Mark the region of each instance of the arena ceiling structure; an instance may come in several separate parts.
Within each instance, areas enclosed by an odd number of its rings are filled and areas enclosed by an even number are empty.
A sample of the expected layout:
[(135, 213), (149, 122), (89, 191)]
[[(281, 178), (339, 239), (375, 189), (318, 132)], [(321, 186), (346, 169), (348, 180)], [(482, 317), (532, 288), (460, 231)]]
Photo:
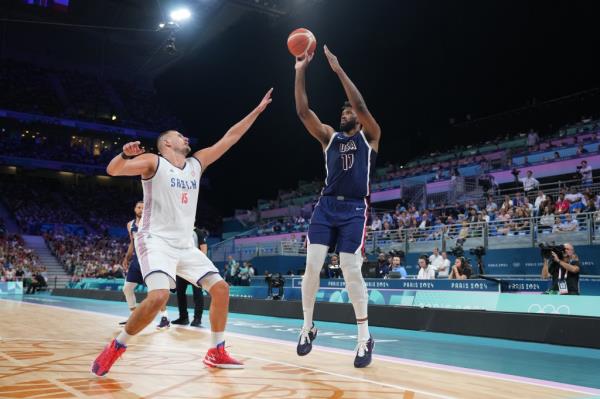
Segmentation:
[[(253, 15), (264, 15), (270, 24), (294, 14), (297, 10), (308, 7), (320, 0), (142, 0), (109, 0), (97, 1), (75, 0), (5, 0), (0, 3), (0, 57), (32, 61), (39, 64), (83, 70), (137, 81), (147, 84), (170, 65), (214, 39), (241, 20)], [(170, 26), (171, 12), (179, 9), (187, 9), (191, 15), (189, 19), (179, 22), (177, 27)]]

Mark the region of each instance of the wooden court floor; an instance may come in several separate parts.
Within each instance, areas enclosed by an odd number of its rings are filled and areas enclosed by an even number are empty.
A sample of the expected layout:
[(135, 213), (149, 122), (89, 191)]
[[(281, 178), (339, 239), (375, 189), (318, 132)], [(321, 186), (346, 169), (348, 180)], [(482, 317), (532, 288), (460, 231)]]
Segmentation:
[(329, 350), (317, 347), (305, 358), (296, 357), (294, 343), (238, 334), (229, 335), (227, 343), (231, 353), (247, 365), (244, 370), (222, 370), (205, 368), (201, 361), (208, 347), (210, 331), (176, 327), (160, 332), (150, 326), (132, 341), (125, 354), (105, 378), (97, 378), (89, 372), (91, 362), (103, 347), (120, 330), (116, 323), (122, 318), (103, 314), (11, 301), (0, 300), (0, 398), (258, 398), (387, 398), (392, 399), (435, 398), (584, 398), (591, 395), (573, 389), (488, 376), (475, 376), (463, 373), (404, 364), (385, 358), (375, 358), (371, 367), (360, 370), (353, 368), (351, 352)]

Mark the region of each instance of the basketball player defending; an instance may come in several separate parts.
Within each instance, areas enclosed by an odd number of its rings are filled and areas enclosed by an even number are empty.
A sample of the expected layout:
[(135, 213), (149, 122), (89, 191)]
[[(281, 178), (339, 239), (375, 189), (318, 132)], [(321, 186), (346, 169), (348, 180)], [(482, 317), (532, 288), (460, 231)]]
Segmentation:
[[(123, 287), (123, 291), (129, 308), (132, 313), (136, 307), (136, 301), (135, 290), (138, 285), (145, 285), (134, 245), (134, 235), (138, 230), (143, 210), (143, 201), (138, 201), (134, 209), (135, 219), (131, 220), (126, 226), (130, 240), (126, 254), (123, 261), (123, 267), (126, 272), (126, 280)], [(157, 326), (157, 330), (169, 329), (170, 325), (166, 304), (160, 311), (161, 315), (160, 323)], [(119, 322), (120, 325), (125, 325), (128, 321)]]
[(297, 113), (308, 132), (320, 142), (324, 153), (326, 173), (325, 185), (313, 212), (308, 232), (307, 262), (302, 284), (302, 296), (304, 320), (297, 348), (297, 354), (303, 356), (308, 354), (317, 335), (313, 320), (313, 313), (316, 296), (319, 286), (319, 275), (329, 249), (337, 248), (340, 255), (340, 264), (350, 300), (354, 308), (358, 329), (358, 341), (354, 366), (360, 368), (368, 366), (371, 361), (374, 342), (368, 331), (368, 294), (361, 272), (362, 254), (367, 216), (369, 190), (369, 176), (377, 154), (381, 131), (379, 126), (369, 111), (361, 94), (343, 70), (336, 57), (325, 46), (324, 51), (330, 65), (341, 81), (348, 100), (342, 108), (339, 132), (322, 122), (309, 107), (305, 86), (305, 71), (314, 54), (296, 59), (295, 96)]
[(215, 266), (193, 243), (193, 232), (201, 173), (239, 141), (271, 101), (272, 88), (265, 95), (258, 106), (243, 119), (232, 127), (217, 143), (194, 153), (192, 157), (187, 157), (191, 150), (187, 138), (177, 131), (171, 130), (161, 133), (157, 140), (157, 147), (161, 155), (145, 153), (139, 141), (125, 144), (122, 153), (114, 158), (106, 168), (110, 176), (132, 176), (141, 175), (144, 195), (144, 208), (138, 231), (135, 235), (135, 244), (143, 277), (148, 289), (148, 296), (131, 315), (123, 331), (108, 345), (92, 364), (92, 372), (99, 376), (105, 375), (114, 363), (125, 351), (129, 340), (141, 331), (150, 323), (169, 298), (169, 288), (175, 288), (176, 274), (211, 294), (210, 319), (212, 344), (203, 361), (208, 367), (231, 368), (243, 368), (242, 364), (228, 355), (224, 343), (224, 332), (228, 315), (229, 295), (228, 284), (224, 282)]

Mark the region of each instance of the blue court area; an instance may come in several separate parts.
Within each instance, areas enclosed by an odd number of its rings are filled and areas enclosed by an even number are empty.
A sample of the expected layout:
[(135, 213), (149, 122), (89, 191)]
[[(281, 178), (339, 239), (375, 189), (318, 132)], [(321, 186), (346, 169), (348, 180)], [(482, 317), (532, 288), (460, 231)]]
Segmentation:
[[(596, 388), (600, 388), (600, 350), (505, 340), (377, 327), (371, 327), (371, 332), (376, 340), (375, 355), (379, 355), (484, 371), (500, 373)], [(231, 313), (228, 324), (228, 331), (243, 334), (292, 342), (296, 343), (301, 321), (296, 319), (270, 317)], [(125, 302), (120, 302), (53, 296), (43, 294), (34, 296), (5, 296), (1, 299), (15, 300), (120, 316), (125, 319), (129, 314)], [(354, 350), (356, 329), (355, 325), (327, 322), (315, 322), (320, 331), (315, 345), (338, 349)], [(178, 313), (177, 308), (168, 307), (171, 319), (177, 318)], [(203, 317), (203, 327), (208, 328), (210, 323), (206, 310)], [(287, 345), (273, 350), (288, 350)], [(474, 375), (474, 382), (478, 378)]]

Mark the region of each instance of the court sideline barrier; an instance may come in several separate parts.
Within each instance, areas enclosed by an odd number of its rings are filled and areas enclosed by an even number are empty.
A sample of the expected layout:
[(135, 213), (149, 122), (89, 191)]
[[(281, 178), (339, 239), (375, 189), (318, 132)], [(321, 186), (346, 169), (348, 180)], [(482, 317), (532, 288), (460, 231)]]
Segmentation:
[[(587, 347), (600, 349), (600, 341), (597, 336), (600, 326), (600, 317), (579, 316), (558, 313), (566, 311), (564, 306), (586, 297), (564, 297), (553, 295), (535, 295), (497, 294), (498, 295), (514, 295), (514, 304), (512, 299), (498, 301), (499, 311), (453, 309), (429, 307), (369, 305), (369, 324), (375, 326), (486, 337), (573, 346)], [(302, 314), (302, 306), (300, 301), (281, 301), (238, 298), (230, 298), (230, 312), (277, 317), (300, 318)], [(355, 320), (352, 306), (347, 303), (337, 303), (317, 302), (315, 310), (316, 320), (354, 324)], [(124, 301), (122, 292), (75, 289), (55, 289), (51, 295), (103, 300)], [(501, 309), (519, 310), (517, 306), (527, 306), (528, 313), (507, 312)], [(176, 295), (171, 295), (168, 305), (177, 306)], [(535, 302), (525, 304), (528, 297), (534, 297)], [(209, 308), (210, 298), (205, 299), (205, 309)], [(145, 294), (139, 294), (139, 301), (145, 299)], [(187, 303), (194, 303), (190, 295)]]

